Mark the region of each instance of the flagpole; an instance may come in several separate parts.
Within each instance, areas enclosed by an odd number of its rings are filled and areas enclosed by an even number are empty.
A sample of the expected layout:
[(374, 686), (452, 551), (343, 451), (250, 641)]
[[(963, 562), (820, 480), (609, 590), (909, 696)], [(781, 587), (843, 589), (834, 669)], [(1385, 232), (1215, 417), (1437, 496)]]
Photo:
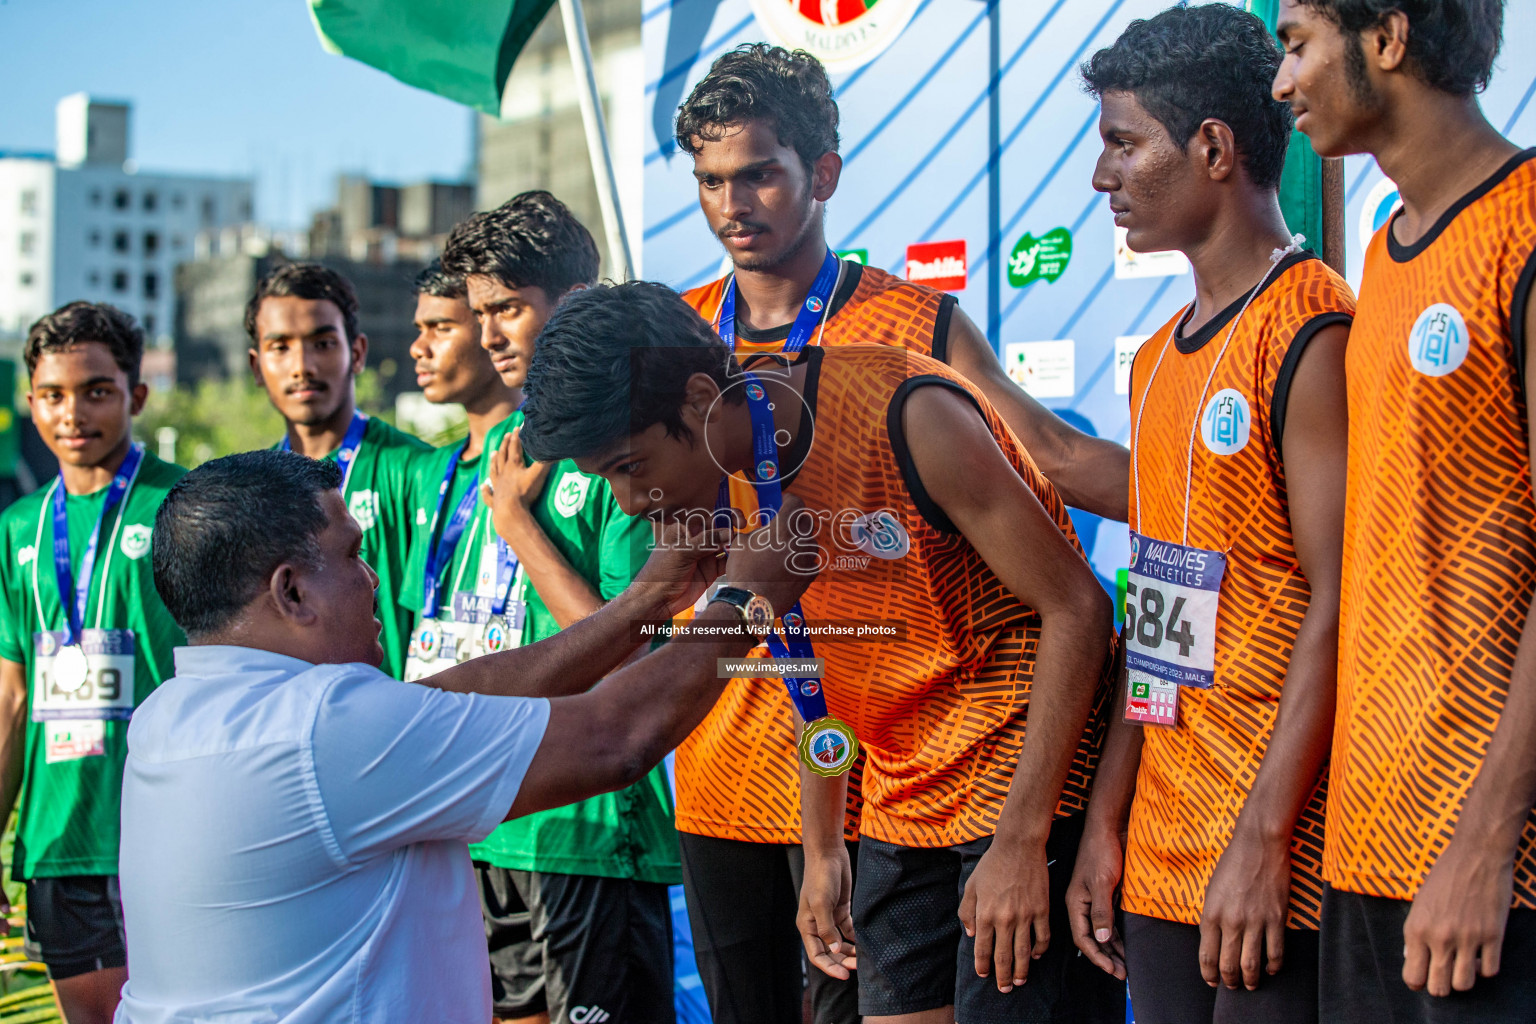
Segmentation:
[(559, 0), (567, 44), (577, 81), (577, 91), (608, 245), (610, 265), (627, 281), (634, 276), (630, 247), (623, 221), (622, 207), (613, 170), (613, 163), (596, 84), (590, 47), (581, 0)]

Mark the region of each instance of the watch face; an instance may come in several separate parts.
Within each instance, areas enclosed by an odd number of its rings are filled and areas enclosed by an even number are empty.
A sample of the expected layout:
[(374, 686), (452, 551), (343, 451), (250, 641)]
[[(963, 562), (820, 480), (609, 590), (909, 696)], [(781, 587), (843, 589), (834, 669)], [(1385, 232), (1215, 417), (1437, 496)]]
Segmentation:
[(774, 614), (771, 603), (764, 597), (754, 595), (747, 603), (743, 611), (749, 630), (759, 635), (765, 634), (773, 628)]

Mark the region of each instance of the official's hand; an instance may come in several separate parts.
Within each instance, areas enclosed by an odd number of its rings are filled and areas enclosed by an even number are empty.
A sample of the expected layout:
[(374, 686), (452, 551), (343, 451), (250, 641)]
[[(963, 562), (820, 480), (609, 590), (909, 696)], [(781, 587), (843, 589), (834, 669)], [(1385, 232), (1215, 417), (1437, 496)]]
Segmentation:
[(1050, 939), (1048, 870), (1043, 844), (1026, 846), (997, 837), (975, 867), (965, 887), (958, 915), (967, 934), (974, 937), (974, 966), (979, 977), (995, 976), (998, 991), (1005, 993), (1026, 982), (1032, 959), (1038, 959), (1048, 948)]
[(1262, 967), (1270, 976), (1279, 972), (1283, 963), (1285, 930), (1290, 896), (1291, 861), (1288, 842), (1270, 843), (1249, 836), (1241, 828), (1220, 858), (1207, 888), (1200, 926), (1199, 966), (1204, 980), (1213, 987), (1222, 982), (1230, 989), (1258, 989)]
[(857, 967), (857, 955), (851, 915), (852, 874), (847, 849), (841, 845), (829, 854), (816, 854), (806, 851), (797, 922), (809, 962), (831, 977), (846, 980)]
[(781, 510), (771, 522), (748, 533), (737, 534), (726, 565), (726, 576), (733, 585), (748, 589), (768, 599), (778, 615), (790, 608), (810, 584), (820, 568), (820, 556), (815, 540), (815, 519), (799, 498), (785, 494)]
[(1083, 836), (1066, 898), (1068, 914), (1075, 946), (1096, 966), (1120, 980), (1126, 979), (1124, 946), (1115, 925), (1115, 894), (1121, 882), (1124, 858), (1122, 837), (1112, 829), (1089, 829)]
[(492, 511), (493, 526), (504, 539), (512, 538), (531, 521), (531, 507), (541, 494), (551, 469), (551, 463), (537, 462), (526, 464), (520, 442), (520, 426), (504, 437), (498, 449), (490, 453), (485, 482), (482, 486), (482, 499)]
[(1512, 900), (1513, 857), (1488, 851), (1475, 838), (1460, 843), (1455, 837), (1431, 870), (1415, 898), (1404, 926), (1404, 983), (1414, 991), (1427, 989), (1432, 996), (1442, 997), (1472, 988), (1478, 976), (1493, 977), (1498, 973), (1505, 928)]
[(635, 576), (631, 586), (647, 589), (657, 617), (669, 619), (694, 605), (704, 592), (725, 569), (727, 550), (732, 538), (731, 530), (708, 530), (689, 535), (680, 523), (669, 523), (656, 531), (655, 542), (645, 564)]

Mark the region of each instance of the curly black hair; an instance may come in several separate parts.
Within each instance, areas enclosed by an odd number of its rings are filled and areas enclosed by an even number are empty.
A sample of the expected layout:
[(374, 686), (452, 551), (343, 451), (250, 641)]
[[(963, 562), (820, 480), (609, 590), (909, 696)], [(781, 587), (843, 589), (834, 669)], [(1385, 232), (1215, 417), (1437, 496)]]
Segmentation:
[(66, 350), (78, 344), (93, 342), (103, 344), (112, 354), (114, 361), (127, 376), (130, 388), (138, 386), (145, 336), (132, 316), (109, 304), (74, 301), (35, 321), (29, 329), (23, 352), (29, 376), (33, 374), (42, 355)]
[(424, 294), (440, 298), (455, 299), (464, 299), (468, 293), (462, 276), (450, 274), (444, 270), (440, 259), (435, 259), (415, 277), (413, 284), (413, 292), (417, 295)]
[(1381, 24), (1388, 13), (1398, 10), (1408, 17), (1407, 58), (1412, 72), (1432, 88), (1458, 96), (1470, 96), (1487, 88), (1502, 41), (1502, 28), (1505, 0), (1297, 0), (1335, 23), (1356, 45), (1346, 47), (1347, 73), (1357, 86), (1365, 81), (1365, 62), (1357, 34)]
[(1184, 146), (1207, 117), (1222, 121), (1231, 129), (1242, 164), (1254, 184), (1262, 188), (1278, 188), (1294, 120), (1289, 105), (1274, 100), (1270, 89), (1283, 57), (1276, 40), (1260, 19), (1225, 2), (1167, 9), (1152, 18), (1134, 20), (1110, 47), (1100, 50), (1079, 68), (1087, 89), (1098, 98), (1109, 92), (1129, 92), (1167, 131), (1176, 144)]
[(761, 43), (741, 45), (718, 58), (680, 107), (675, 122), (675, 138), (681, 149), (695, 156), (699, 150), (698, 141), (717, 141), (730, 129), (759, 118), (773, 123), (779, 142), (794, 149), (807, 169), (823, 154), (839, 150), (839, 113), (829, 78), (819, 60), (807, 53)]
[[(695, 373), (707, 373), (724, 391), (741, 373), (733, 355), (712, 328), (677, 293), (660, 284), (634, 280), (620, 285), (603, 285), (573, 293), (558, 306), (539, 335), (524, 390), (524, 423), (520, 436), (525, 452), (538, 461), (597, 455), (626, 438), (662, 422), (669, 437), (690, 437), (681, 417), (687, 380)], [(739, 389), (725, 391), (725, 401), (734, 404), (744, 400)]]
[(552, 300), (574, 287), (596, 282), (600, 259), (594, 238), (562, 202), (547, 191), (537, 190), (520, 193), (493, 210), (479, 212), (457, 225), (449, 236), (441, 260), (443, 271), (463, 279), (476, 274), (495, 278), (509, 288), (538, 287)]
[(337, 271), (314, 262), (293, 262), (280, 265), (261, 279), (245, 310), (244, 326), (253, 343), (258, 343), (256, 320), (262, 301), (267, 297), (280, 298), (290, 297), (331, 302), (341, 313), (346, 340), (351, 343), (359, 334), (358, 310), (360, 305), (351, 281)]

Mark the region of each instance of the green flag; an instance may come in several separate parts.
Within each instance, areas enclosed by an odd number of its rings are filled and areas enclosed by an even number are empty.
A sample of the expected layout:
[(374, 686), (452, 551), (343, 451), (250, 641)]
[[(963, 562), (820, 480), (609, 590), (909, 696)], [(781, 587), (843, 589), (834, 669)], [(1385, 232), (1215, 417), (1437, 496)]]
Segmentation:
[[(1322, 163), (1304, 134), (1293, 131), (1280, 186), (1280, 205), (1287, 225), (1292, 232), (1304, 235), (1310, 248), (1319, 253), (1324, 252)], [(1273, 29), (1277, 20), (1279, 0), (1246, 0), (1246, 8)]]
[(502, 90), (515, 59), (555, 0), (308, 0), (311, 17), (324, 49), (364, 62), (406, 83), (456, 101), (493, 116), (499, 114)]

